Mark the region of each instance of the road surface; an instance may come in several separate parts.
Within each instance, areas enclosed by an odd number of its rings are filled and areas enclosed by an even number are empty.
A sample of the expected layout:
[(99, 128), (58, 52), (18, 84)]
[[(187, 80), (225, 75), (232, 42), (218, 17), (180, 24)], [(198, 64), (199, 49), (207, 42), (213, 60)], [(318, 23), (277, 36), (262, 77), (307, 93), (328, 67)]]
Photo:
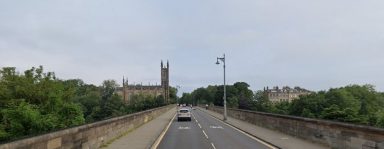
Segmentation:
[(196, 109), (197, 110), (192, 110), (192, 121), (184, 121), (178, 122), (177, 118), (173, 119), (172, 123), (163, 137), (157, 149), (174, 149), (178, 148), (189, 149), (270, 149), (274, 147), (257, 139), (230, 126), (200, 110)]

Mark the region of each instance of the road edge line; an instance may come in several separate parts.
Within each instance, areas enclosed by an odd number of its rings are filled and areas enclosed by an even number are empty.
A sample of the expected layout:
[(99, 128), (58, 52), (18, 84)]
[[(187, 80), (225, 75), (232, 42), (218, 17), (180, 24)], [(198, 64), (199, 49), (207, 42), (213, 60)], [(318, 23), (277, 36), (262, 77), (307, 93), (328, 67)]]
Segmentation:
[(165, 134), (168, 130), (170, 126), (174, 120), (177, 114), (176, 112), (173, 117), (168, 124), (166, 128), (162, 131), (160, 135), (152, 145), (150, 148), (153, 149), (157, 149), (158, 146), (162, 140), (165, 135)]
[(200, 106), (198, 109), (203, 112), (208, 114), (210, 116), (228, 126), (231, 127), (240, 132), (255, 140), (256, 140), (261, 143), (273, 149), (275, 148), (277, 149), (281, 149), (281, 147), (276, 146), (269, 142), (254, 135), (245, 131), (242, 129), (229, 123), (218, 118), (205, 111), (200, 109)]

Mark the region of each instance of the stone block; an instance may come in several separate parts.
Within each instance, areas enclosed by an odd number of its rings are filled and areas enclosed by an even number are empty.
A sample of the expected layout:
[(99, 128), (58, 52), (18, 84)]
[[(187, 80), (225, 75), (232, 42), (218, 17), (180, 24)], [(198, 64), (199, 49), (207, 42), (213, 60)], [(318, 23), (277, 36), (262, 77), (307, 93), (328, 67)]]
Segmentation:
[(362, 148), (363, 149), (376, 149), (376, 142), (371, 141), (367, 141), (363, 143)]
[(58, 138), (53, 139), (49, 141), (48, 141), (47, 145), (47, 149), (56, 149), (60, 147), (61, 147), (62, 143), (62, 138), (60, 137)]

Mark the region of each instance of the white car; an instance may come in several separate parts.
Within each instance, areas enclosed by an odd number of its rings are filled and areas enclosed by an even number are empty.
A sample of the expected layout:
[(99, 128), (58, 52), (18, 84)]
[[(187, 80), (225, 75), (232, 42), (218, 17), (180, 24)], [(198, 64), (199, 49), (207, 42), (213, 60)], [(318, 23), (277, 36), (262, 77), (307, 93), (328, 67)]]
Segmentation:
[(191, 113), (189, 109), (185, 108), (180, 108), (177, 112), (177, 119), (178, 121), (185, 120), (191, 121), (192, 120), (191, 117)]

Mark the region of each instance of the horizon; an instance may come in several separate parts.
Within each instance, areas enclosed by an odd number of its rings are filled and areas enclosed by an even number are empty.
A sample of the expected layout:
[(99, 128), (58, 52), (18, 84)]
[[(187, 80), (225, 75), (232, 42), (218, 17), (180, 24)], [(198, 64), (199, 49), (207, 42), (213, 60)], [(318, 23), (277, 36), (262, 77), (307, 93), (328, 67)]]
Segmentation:
[[(287, 86), (292, 88), (297, 87), (298, 87), (309, 90), (314, 92), (327, 91), (331, 89), (340, 88), (352, 85), (357, 85), (361, 86), (366, 85), (372, 85), (377, 92), (383, 92), (382, 90), (378, 90), (376, 86), (373, 84), (348, 84), (340, 86), (331, 86), (327, 88), (317, 90), (313, 90), (308, 88), (304, 86), (292, 85), (280, 85), (262, 86), (264, 87), (258, 89), (252, 88), (252, 86), (248, 83), (250, 82), (242, 81), (235, 81), (235, 82), (228, 84), (228, 83), (225, 85), (232, 85), (235, 83), (240, 82), (244, 82), (251, 86), (249, 88), (254, 92), (258, 91), (262, 91), (264, 88), (265, 87), (269, 87), (270, 89), (276, 86), (278, 86), (280, 88)], [(154, 83), (152, 82), (137, 81), (133, 81), (133, 83), (128, 82), (130, 86), (131, 85), (140, 85), (147, 86), (145, 85), (159, 86), (161, 81), (159, 76), (159, 81)], [(78, 79), (82, 80), (85, 84), (91, 84), (97, 86), (101, 86), (102, 84), (102, 82), (101, 82), (97, 84), (86, 82), (84, 79), (80, 78), (60, 78), (62, 77), (56, 75), (56, 73), (55, 73), (55, 77), (60, 80), (65, 80)], [(184, 93), (191, 93), (192, 91), (202, 87), (205, 88), (209, 86), (221, 86), (224, 84), (209, 84), (207, 85), (194, 88), (190, 91), (186, 92), (187, 91), (182, 92), (182, 90), (178, 90), (178, 96), (180, 96)], [(104, 79), (107, 80), (114, 80), (119, 86), (117, 87), (122, 87), (122, 76), (121, 80), (115, 79)], [(23, 75), (23, 72), (28, 69), (21, 70), (17, 68), (16, 69), (16, 73)], [(44, 71), (44, 73), (50, 72), (56, 72), (54, 71), (47, 71), (43, 65)], [(177, 88), (177, 86), (175, 85), (169, 85), (172, 87)], [(33, 66), (30, 68), (34, 67), (36, 68), (40, 66)]]

